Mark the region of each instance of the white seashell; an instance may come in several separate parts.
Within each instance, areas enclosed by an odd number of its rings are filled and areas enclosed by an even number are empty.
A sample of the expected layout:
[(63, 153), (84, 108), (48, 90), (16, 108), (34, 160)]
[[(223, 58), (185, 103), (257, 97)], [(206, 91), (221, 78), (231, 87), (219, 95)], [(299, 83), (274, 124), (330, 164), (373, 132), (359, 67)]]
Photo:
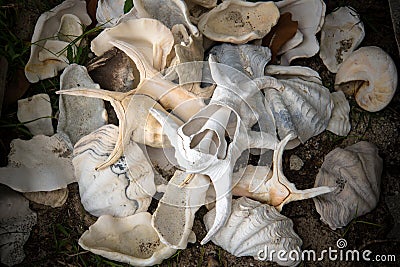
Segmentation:
[(319, 32), (324, 22), (326, 7), (324, 1), (320, 0), (283, 0), (275, 3), (281, 14), (288, 12), (292, 14), (292, 21), (298, 21), (298, 29), (303, 35), (303, 40), (300, 44), (284, 53), (281, 57), (281, 65), (289, 65), (291, 61), (297, 58), (314, 56), (319, 50), (319, 45), (315, 35)]
[(11, 150), (9, 156), (8, 166), (0, 169), (0, 183), (4, 184), (19, 192), (53, 191), (57, 189), (64, 188), (69, 184), (75, 182), (74, 171), (71, 160), (72, 154), (72, 150), (62, 137), (57, 134), (50, 137), (42, 135), (35, 136), (30, 140), (24, 140), (16, 139), (11, 142)]
[(147, 212), (142, 212), (137, 214), (122, 218), (117, 218), (107, 215), (102, 216), (83, 234), (79, 240), (79, 245), (83, 248), (97, 254), (112, 260), (127, 263), (134, 266), (152, 266), (160, 263), (174, 254), (176, 250), (167, 246), (160, 241), (157, 234), (151, 225), (151, 214)]
[(252, 40), (264, 37), (277, 22), (280, 16), (279, 11), (274, 2), (262, 2), (254, 3), (237, 0), (226, 0), (210, 11), (203, 16), (198, 23), (198, 27), (201, 32), (210, 39), (215, 41), (228, 42), (238, 44), (242, 44)]
[(337, 148), (327, 154), (315, 181), (315, 186), (327, 185), (328, 186), (337, 186), (336, 190), (328, 194), (323, 195), (313, 199), (318, 213), (321, 215), (321, 220), (326, 223), (334, 230), (345, 226), (353, 219), (369, 212), (375, 208), (379, 199), (381, 175), (383, 167), (382, 159), (379, 157), (377, 147), (370, 143), (363, 141), (347, 147), (345, 149)]
[(272, 65), (269, 65), (265, 66), (265, 75), (272, 76), (279, 79), (289, 79), (298, 78), (307, 81), (314, 82), (314, 83), (322, 85), (322, 80), (319, 74), (319, 73), (308, 67), (300, 66), (292, 66)]
[(191, 174), (177, 170), (169, 182), (163, 196), (160, 200), (157, 208), (153, 215), (152, 221), (152, 225), (159, 236), (161, 242), (175, 249), (182, 249), (186, 248), (190, 234), (191, 234), (196, 212), (205, 202), (206, 192), (211, 181), (205, 176), (200, 174)]
[(282, 155), (286, 145), (291, 138), (291, 135), (289, 135), (279, 143), (273, 155), (273, 168), (271, 172), (270, 166), (255, 166), (249, 165), (233, 174), (233, 181), (234, 187), (232, 191), (234, 195), (249, 197), (275, 207), (280, 211), (284, 205), (290, 202), (311, 198), (333, 191), (334, 187), (321, 186), (321, 187), (302, 190), (298, 190), (295, 185), (288, 180), (283, 173)]
[(294, 48), (302, 43), (304, 38), (302, 33), (298, 30), (297, 30), (295, 35), (287, 42), (281, 47), (277, 54), (280, 55), (284, 54), (285, 53)]
[(371, 46), (360, 48), (352, 53), (342, 64), (337, 73), (335, 79), (335, 90), (342, 91), (347, 95), (354, 95), (359, 106), (368, 111), (373, 112), (380, 111), (389, 104), (395, 93), (398, 82), (398, 75), (395, 63), (389, 55), (379, 47)]
[[(31, 42), (32, 44), (30, 57), (28, 62), (25, 67), (25, 74), (28, 80), (32, 83), (34, 83), (44, 79), (56, 76), (58, 71), (60, 71), (68, 65), (63, 57), (54, 60), (54, 53), (58, 53), (61, 49), (59, 49), (60, 44), (64, 44), (63, 49), (68, 42), (58, 40), (58, 42), (65, 42), (56, 44), (57, 49), (53, 50), (54, 41), (56, 41), (62, 35), (73, 35), (79, 36), (82, 30), (81, 25), (91, 25), (91, 20), (86, 11), (86, 2), (79, 0), (65, 0), (64, 2), (49, 11), (42, 14), (37, 21)], [(68, 15), (62, 19), (65, 14), (70, 14), (75, 15), (75, 18), (79, 19), (79, 25), (69, 26), (61, 26), (62, 21), (65, 23), (78, 22), (72, 16)], [(69, 30), (78, 28), (80, 32), (73, 33)], [(48, 53), (44, 47), (48, 49), (50, 48), (53, 53)], [(65, 32), (65, 34), (59, 34), (60, 30)], [(45, 60), (46, 56), (50, 56), (49, 60)], [(41, 52), (41, 57), (42, 61), (38, 58)], [(53, 41), (53, 45), (48, 45), (52, 43)]]
[[(217, 214), (213, 225), (201, 243), (207, 243), (210, 239), (225, 223), (230, 213), (232, 178), (232, 174), (235, 163), (243, 151), (249, 148), (273, 148), (276, 143), (276, 137), (263, 132), (255, 132), (241, 119), (242, 113), (250, 109), (243, 109), (243, 103), (259, 91), (258, 85), (276, 82), (267, 77), (254, 82), (241, 72), (225, 65), (216, 63), (214, 57), (210, 55), (210, 66), (212, 75), (217, 84), (216, 88), (209, 104), (201, 110), (180, 127), (164, 114), (154, 109), (150, 112), (161, 122), (168, 137), (176, 152), (175, 155), (180, 166), (187, 172), (208, 175), (213, 183), (216, 193), (216, 206)], [(225, 138), (226, 131), (232, 141), (228, 144)]]
[(134, 6), (138, 13), (139, 17), (144, 18), (149, 18), (158, 20), (171, 30), (174, 25), (181, 24), (185, 25), (192, 35), (199, 36), (199, 32), (196, 26), (192, 24), (189, 18), (189, 12), (187, 7), (185, 1), (181, 0), (160, 0), (156, 1), (150, 0), (134, 0)]
[(272, 111), (278, 134), (281, 140), (289, 134), (293, 134), (293, 138), (288, 145), (287, 150), (296, 147), (300, 142), (304, 143), (310, 138), (324, 131), (328, 125), (331, 115), (333, 104), (329, 90), (321, 84), (304, 80), (297, 78), (292, 79), (283, 79), (279, 80), (284, 89), (270, 87), (264, 89), (265, 97), (265, 105), (271, 109)]
[(37, 222), (37, 215), (29, 207), (29, 202), (19, 194), (4, 185), (0, 185), (0, 262), (8, 266), (12, 266), (21, 263), (25, 257), (23, 246), (28, 239), (32, 228)]
[(325, 21), (321, 30), (321, 40), (320, 57), (330, 72), (336, 73), (344, 60), (357, 48), (364, 38), (365, 35), (364, 26), (358, 14), (353, 8), (347, 6), (345, 7), (341, 7), (336, 10), (325, 17)]
[[(212, 239), (212, 242), (226, 250), (236, 257), (251, 256), (259, 260), (261, 255), (268, 260), (276, 262), (280, 265), (285, 266), (293, 266), (298, 264), (301, 259), (293, 260), (288, 258), (288, 260), (283, 260), (277, 257), (277, 253), (272, 253), (272, 259), (269, 253), (273, 250), (277, 252), (282, 250), (287, 252), (296, 251), (301, 255), (301, 249), (302, 241), (298, 235), (294, 232), (292, 220), (280, 214), (274, 207), (243, 197), (233, 201), (232, 212), (226, 223)], [(207, 230), (210, 228), (214, 219), (216, 212), (214, 208), (208, 212), (203, 218)]]
[[(61, 95), (59, 101), (59, 118), (57, 128), (57, 132), (67, 136), (69, 140), (73, 145), (82, 137), (88, 134), (106, 124), (109, 119), (102, 100), (96, 99), (83, 98), (75, 96), (67, 96)], [(71, 64), (62, 72), (60, 79), (60, 90), (66, 90), (77, 87), (87, 87), (95, 89), (100, 89), (99, 85), (94, 83), (90, 77), (85, 67), (75, 64)]]
[(68, 188), (62, 188), (60, 189), (51, 191), (29, 192), (24, 193), (24, 196), (31, 201), (44, 205), (50, 206), (54, 208), (63, 206), (65, 203), (68, 197), (69, 192)]
[(103, 30), (91, 43), (91, 49), (98, 57), (115, 46), (110, 41), (122, 41), (136, 47), (142, 54), (142, 55), (151, 66), (153, 66), (156, 71), (160, 71), (165, 68), (166, 64), (167, 56), (170, 52), (173, 46), (174, 42), (173, 36), (170, 30), (160, 22), (156, 20), (147, 18), (143, 18), (139, 19), (135, 19), (122, 22), (114, 27)]
[(349, 114), (350, 112), (350, 106), (343, 92), (339, 91), (331, 94), (332, 99), (334, 107), (333, 108), (331, 118), (328, 125), (326, 129), (338, 135), (343, 136), (347, 136), (350, 131), (351, 127)]
[(118, 21), (124, 14), (124, 8), (125, 0), (99, 0), (97, 5), (96, 14), (96, 19), (99, 25), (104, 28), (110, 28), (116, 26)]
[(125, 149), (125, 155), (112, 165), (101, 170), (95, 170), (96, 166), (105, 161), (112, 151), (118, 136), (118, 127), (113, 125), (106, 125), (84, 137), (75, 145), (73, 163), (79, 186), (81, 201), (85, 209), (90, 213), (96, 216), (106, 215), (105, 214), (121, 217), (128, 216), (139, 212), (146, 211), (156, 190), (154, 182), (154, 176), (152, 168), (139, 146), (135, 142), (131, 141), (127, 142)]
[[(45, 94), (38, 94), (29, 98), (18, 100), (18, 107), (17, 116), (19, 121), (23, 123), (29, 130), (33, 135), (45, 135), (50, 136), (54, 134), (54, 131), (51, 120), (52, 112), (51, 104), (49, 95)], [(28, 121), (32, 122), (26, 123)]]

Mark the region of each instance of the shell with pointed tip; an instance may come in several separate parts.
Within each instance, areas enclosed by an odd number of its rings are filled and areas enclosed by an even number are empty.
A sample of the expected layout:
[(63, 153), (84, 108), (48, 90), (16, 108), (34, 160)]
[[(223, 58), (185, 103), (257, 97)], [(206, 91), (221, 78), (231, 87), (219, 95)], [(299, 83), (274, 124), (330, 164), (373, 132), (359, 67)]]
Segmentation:
[[(104, 106), (103, 100), (74, 96), (60, 95), (59, 104), (59, 118), (57, 128), (57, 132), (62, 134), (68, 137), (73, 146), (79, 139), (106, 124), (108, 116)], [(60, 89), (65, 90), (78, 87), (86, 87), (94, 89), (100, 89), (99, 85), (94, 83), (90, 77), (85, 67), (75, 64), (71, 64), (62, 72), (60, 79)]]
[(50, 137), (42, 135), (35, 136), (30, 140), (26, 140), (16, 139), (11, 142), (11, 150), (9, 155), (9, 159), (7, 167), (0, 168), (0, 183), (5, 184), (17, 191), (22, 192), (50, 191), (66, 187), (70, 183), (75, 182), (74, 171), (71, 160), (72, 156), (72, 148), (64, 140), (61, 136), (57, 134)]
[(146, 211), (156, 190), (154, 182), (154, 176), (152, 168), (140, 148), (135, 142), (131, 141), (124, 148), (125, 156), (121, 157), (116, 163), (106, 168), (99, 170), (95, 170), (96, 166), (105, 161), (113, 149), (118, 136), (118, 127), (114, 125), (106, 125), (84, 137), (75, 145), (73, 163), (79, 186), (81, 201), (85, 209), (90, 213), (96, 216), (107, 214), (120, 217), (131, 215), (139, 212)]
[(279, 10), (273, 2), (263, 2), (253, 3), (237, 0), (226, 0), (204, 15), (200, 20), (198, 25), (200, 32), (201, 32), (210, 39), (216, 41), (229, 42), (237, 44), (242, 44), (252, 40), (264, 37), (277, 22), (280, 16)]
[(117, 218), (107, 215), (102, 216), (83, 234), (79, 240), (79, 245), (83, 248), (97, 254), (112, 260), (127, 263), (134, 266), (152, 266), (160, 263), (174, 254), (176, 250), (165, 245), (160, 241), (157, 234), (151, 225), (151, 214), (147, 212), (142, 212), (137, 214), (122, 218)]
[[(61, 70), (67, 66), (66, 62), (62, 60), (39, 60), (39, 53), (45, 51), (43, 48), (50, 41), (56, 41), (60, 29), (61, 19), (65, 14), (73, 14), (78, 18), (80, 22), (79, 24), (89, 25), (91, 24), (91, 20), (86, 11), (86, 2), (79, 0), (67, 0), (49, 11), (42, 14), (36, 23), (34, 33), (31, 40), (32, 45), (31, 48), (31, 52), (29, 60), (25, 67), (25, 74), (28, 80), (32, 83), (34, 83), (44, 79), (56, 76), (58, 71)], [(73, 28), (82, 30), (82, 28), (75, 25)], [(73, 33), (73, 35), (81, 35), (79, 33)], [(61, 31), (65, 29), (65, 27), (61, 27)], [(53, 51), (58, 54), (59, 50)], [(72, 33), (67, 30), (68, 35)]]
[(398, 82), (398, 75), (395, 63), (389, 55), (379, 47), (371, 46), (360, 48), (352, 53), (341, 65), (335, 78), (335, 91), (341, 90), (347, 95), (354, 95), (359, 106), (368, 111), (372, 112), (376, 112), (381, 110), (389, 104), (395, 93)]
[(379, 157), (377, 147), (370, 143), (363, 141), (350, 146), (344, 149), (336, 148), (327, 155), (316, 178), (315, 186), (327, 185), (330, 186), (337, 186), (336, 190), (330, 193), (319, 196), (313, 199), (318, 213), (321, 215), (321, 220), (329, 225), (333, 229), (341, 228), (345, 226), (353, 219), (358, 216), (364, 215), (375, 208), (379, 199), (380, 189), (380, 183), (383, 164), (382, 159)]
[(182, 0), (160, 0), (156, 1), (152, 0), (134, 0), (134, 5), (138, 13), (141, 18), (150, 18), (158, 20), (171, 30), (174, 25), (182, 24), (195, 36), (199, 36), (199, 32), (196, 26), (192, 24), (189, 18), (189, 12), (187, 8), (186, 3)]
[(332, 111), (332, 115), (327, 128), (326, 129), (338, 135), (343, 136), (347, 136), (350, 131), (351, 127), (349, 114), (350, 112), (350, 106), (343, 92), (339, 91), (331, 94), (334, 106)]
[[(227, 222), (212, 239), (212, 242), (238, 257), (247, 256), (252, 256), (257, 260), (260, 255), (260, 251), (278, 251), (283, 250), (287, 252), (294, 251), (301, 252), (302, 239), (293, 231), (293, 222), (288, 218), (280, 214), (274, 207), (243, 197), (233, 201), (232, 212)], [(203, 220), (207, 229), (211, 226), (215, 215), (215, 209), (211, 209), (204, 217)], [(283, 266), (293, 266), (299, 263), (297, 261), (290, 260), (286, 261), (280, 260), (275, 254), (271, 260)]]
[(29, 130), (33, 135), (38, 135), (42, 134), (45, 135), (50, 136), (54, 134), (54, 130), (52, 124), (51, 118), (52, 112), (51, 104), (49, 95), (45, 94), (37, 94), (32, 97), (24, 99), (18, 100), (18, 107), (17, 116), (19, 121), (23, 123), (29, 121), (33, 121), (24, 124)]
[(284, 0), (275, 3), (282, 14), (288, 12), (292, 14), (292, 20), (298, 21), (298, 29), (303, 35), (303, 41), (298, 45), (284, 53), (281, 58), (281, 65), (289, 65), (291, 61), (297, 58), (310, 57), (316, 54), (319, 50), (319, 45), (315, 35), (319, 32), (324, 22), (326, 7), (324, 1), (320, 0), (308, 1), (310, 0)]
[(170, 52), (174, 43), (174, 39), (170, 30), (160, 22), (156, 20), (147, 18), (143, 18), (139, 19), (134, 19), (122, 22), (114, 27), (103, 30), (91, 43), (91, 49), (98, 57), (114, 47), (111, 41), (121, 41), (136, 47), (142, 54), (147, 61), (158, 71), (160, 71), (165, 68), (166, 64), (167, 56)]
[(360, 17), (354, 9), (346, 6), (347, 7), (341, 7), (335, 11), (326, 16), (324, 24), (321, 30), (321, 46), (319, 55), (329, 71), (336, 73), (342, 63), (359, 45), (362, 41), (365, 35), (364, 26), (360, 19)]

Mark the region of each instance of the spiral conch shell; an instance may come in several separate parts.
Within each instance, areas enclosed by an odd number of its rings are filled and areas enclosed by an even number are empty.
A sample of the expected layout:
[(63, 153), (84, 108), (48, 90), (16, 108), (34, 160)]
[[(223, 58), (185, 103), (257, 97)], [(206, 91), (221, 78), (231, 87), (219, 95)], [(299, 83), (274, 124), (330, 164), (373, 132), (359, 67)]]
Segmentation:
[[(298, 235), (293, 231), (293, 222), (288, 218), (279, 213), (275, 208), (266, 204), (262, 204), (258, 202), (245, 197), (242, 197), (233, 201), (232, 212), (226, 223), (212, 239), (212, 242), (238, 257), (247, 256), (252, 256), (256, 259), (265, 258), (284, 266), (293, 266), (299, 263), (299, 259), (295, 260), (289, 259), (285, 261), (277, 257), (277, 253), (273, 253), (272, 258), (269, 258), (270, 255), (264, 255), (264, 253), (283, 250), (287, 252), (297, 251), (301, 255), (301, 249), (302, 241)], [(216, 212), (214, 208), (207, 213), (203, 218), (206, 228), (209, 229), (213, 223)]]
[(341, 90), (347, 95), (354, 95), (359, 106), (368, 111), (373, 112), (380, 111), (389, 104), (395, 93), (398, 82), (398, 76), (395, 64), (389, 55), (379, 47), (371, 46), (363, 47), (353, 52), (342, 64), (339, 69), (335, 79), (335, 91)]
[(97, 171), (95, 168), (98, 164), (104, 161), (112, 151), (118, 136), (118, 127), (113, 125), (106, 125), (81, 139), (74, 147), (74, 156), (73, 163), (75, 170), (75, 174), (78, 180), (81, 201), (85, 209), (90, 213), (96, 216), (100, 216), (105, 214), (122, 217), (134, 214), (142, 211), (146, 211), (150, 204), (152, 197), (156, 191), (154, 180), (154, 174), (151, 166), (147, 160), (139, 146), (135, 142), (130, 141), (125, 148), (125, 157), (121, 157), (117, 162), (106, 168)]
[(363, 141), (347, 147), (345, 149), (337, 148), (329, 153), (325, 158), (315, 182), (315, 186), (320, 186), (325, 185), (338, 187), (334, 192), (319, 196), (313, 199), (318, 213), (321, 215), (321, 220), (328, 224), (333, 229), (340, 228), (346, 225), (353, 219), (358, 216), (364, 215), (374, 209), (379, 199), (380, 189), (380, 182), (383, 165), (382, 160), (379, 156), (376, 146), (365, 141)]

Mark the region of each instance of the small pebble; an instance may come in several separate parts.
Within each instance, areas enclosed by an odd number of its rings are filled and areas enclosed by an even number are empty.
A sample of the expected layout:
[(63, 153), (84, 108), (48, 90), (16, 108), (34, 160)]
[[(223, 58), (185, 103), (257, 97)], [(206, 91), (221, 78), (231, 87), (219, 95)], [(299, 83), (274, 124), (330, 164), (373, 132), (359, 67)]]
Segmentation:
[(291, 155), (289, 160), (290, 162), (290, 170), (296, 170), (296, 171), (300, 170), (303, 166), (304, 164), (300, 157), (299, 157), (296, 155)]

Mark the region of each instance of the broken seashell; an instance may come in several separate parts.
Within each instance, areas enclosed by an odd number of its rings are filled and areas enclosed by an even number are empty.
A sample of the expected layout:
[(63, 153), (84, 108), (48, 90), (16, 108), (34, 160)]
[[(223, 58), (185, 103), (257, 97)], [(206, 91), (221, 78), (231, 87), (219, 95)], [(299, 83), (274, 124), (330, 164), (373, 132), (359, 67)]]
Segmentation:
[[(54, 55), (48, 60), (39, 60), (39, 53), (46, 51), (43, 47), (49, 47), (49, 43), (58, 37), (58, 35), (73, 35), (80, 36), (81, 32), (73, 33), (68, 31), (64, 34), (59, 34), (59, 31), (67, 29), (78, 28), (82, 31), (81, 25), (91, 25), (91, 20), (86, 11), (86, 2), (79, 0), (65, 0), (64, 2), (49, 11), (42, 14), (37, 21), (31, 43), (31, 52), (29, 60), (25, 67), (25, 74), (28, 80), (32, 83), (34, 83), (44, 79), (56, 76), (58, 71), (64, 69), (68, 64), (64, 61), (59, 59), (53, 61)], [(62, 17), (66, 14), (74, 14), (79, 20), (79, 27), (61, 26)], [(50, 50), (54, 53), (57, 53), (62, 50)], [(71, 22), (71, 19), (63, 19), (67, 22)], [(52, 53), (45, 53), (48, 55)]]
[(205, 176), (200, 174), (191, 174), (177, 170), (169, 182), (163, 196), (160, 200), (157, 208), (153, 215), (152, 221), (152, 225), (160, 238), (161, 242), (174, 249), (185, 249), (187, 245), (189, 236), (191, 234), (196, 212), (205, 202), (206, 192), (211, 181)]
[(96, 222), (83, 234), (79, 240), (79, 245), (84, 249), (112, 260), (127, 263), (136, 266), (152, 266), (160, 263), (164, 260), (172, 256), (177, 250), (169, 247), (161, 242), (156, 232), (151, 225), (151, 214), (147, 212), (142, 212), (123, 218), (115, 218), (109, 215), (100, 216)]
[(291, 135), (288, 135), (279, 143), (277, 148), (274, 152), (273, 159), (273, 168), (271, 172), (269, 166), (255, 166), (249, 165), (242, 171), (237, 172), (233, 174), (233, 183), (235, 186), (232, 192), (235, 195), (249, 197), (275, 207), (279, 211), (281, 211), (283, 206), (288, 203), (294, 201), (302, 200), (310, 198), (333, 191), (334, 187), (323, 186), (304, 190), (298, 190), (293, 183), (289, 182), (283, 173), (282, 158), (283, 152), (286, 145), (291, 138)]
[(274, 2), (260, 2), (254, 3), (237, 0), (226, 0), (213, 9), (202, 17), (198, 24), (199, 31), (212, 40), (217, 41), (228, 42), (238, 44), (242, 44), (255, 39), (259, 39), (264, 37), (278, 21), (280, 14), (278, 9)]
[(389, 104), (395, 93), (398, 81), (398, 75), (395, 63), (389, 55), (379, 47), (370, 46), (360, 48), (352, 53), (341, 65), (335, 78), (335, 91), (342, 91), (347, 95), (354, 96), (357, 103), (360, 107), (370, 112), (376, 112), (381, 110)]
[(331, 94), (332, 99), (334, 107), (333, 108), (331, 118), (328, 125), (326, 129), (332, 132), (337, 135), (343, 136), (347, 136), (350, 131), (351, 127), (349, 115), (350, 111), (350, 106), (343, 92), (339, 91)]
[(107, 168), (96, 171), (95, 168), (105, 160), (112, 151), (118, 136), (118, 127), (113, 125), (106, 125), (84, 137), (74, 146), (74, 157), (72, 161), (79, 186), (79, 191), (82, 203), (86, 211), (95, 216), (100, 216), (106, 214), (119, 217), (127, 216), (147, 210), (150, 204), (152, 197), (156, 191), (153, 170), (139, 146), (133, 141), (127, 142), (125, 148), (125, 155), (112, 165)]
[(336, 10), (325, 17), (325, 21), (321, 30), (321, 40), (320, 57), (330, 72), (337, 73), (338, 70), (343, 61), (357, 48), (364, 38), (365, 35), (364, 26), (358, 14), (353, 8), (347, 6), (345, 7), (341, 7)]
[(378, 150), (376, 146), (365, 141), (361, 141), (344, 149), (337, 148), (327, 154), (315, 181), (315, 186), (337, 186), (336, 190), (328, 194), (323, 195), (313, 199), (318, 213), (321, 215), (321, 220), (329, 225), (333, 230), (344, 227), (353, 219), (369, 212), (375, 208), (379, 200), (381, 176), (383, 167), (383, 163), (378, 154)]
[(311, 1), (307, 0), (283, 0), (275, 3), (281, 13), (285, 13), (287, 12), (291, 13), (294, 21), (298, 21), (298, 29), (303, 35), (303, 40), (300, 44), (284, 53), (281, 57), (281, 65), (289, 65), (291, 61), (297, 58), (314, 56), (319, 50), (319, 45), (315, 35), (319, 32), (324, 22), (326, 6), (323, 0), (315, 0)]
[(272, 65), (269, 65), (265, 66), (265, 75), (272, 76), (279, 79), (291, 79), (298, 78), (307, 81), (322, 85), (322, 80), (319, 74), (319, 73), (308, 67), (300, 66), (292, 66)]
[(67, 200), (69, 191), (68, 188), (61, 188), (61, 189), (50, 191), (28, 192), (24, 192), (24, 196), (31, 201), (44, 205), (50, 206), (54, 208), (63, 206)]
[[(279, 213), (274, 207), (243, 197), (233, 201), (232, 212), (226, 223), (212, 239), (212, 242), (226, 250), (236, 257), (251, 256), (260, 261), (260, 256), (265, 259), (276, 262), (280, 265), (285, 266), (294, 266), (298, 264), (301, 258), (294, 259), (289, 257), (283, 260), (275, 253), (271, 256), (271, 251), (285, 251), (285, 255), (295, 250), (299, 256), (301, 253), (302, 239), (294, 232), (292, 220)], [(212, 208), (203, 218), (207, 230), (209, 230), (216, 215), (216, 210)]]
[(280, 55), (281, 55), (294, 48), (302, 43), (304, 38), (302, 33), (298, 30), (297, 30), (294, 36), (283, 45), (280, 49), (277, 54)]
[(190, 32), (194, 36), (199, 37), (199, 32), (197, 27), (192, 24), (189, 18), (189, 12), (187, 7), (185, 1), (181, 0), (160, 0), (156, 1), (150, 0), (134, 0), (134, 6), (138, 13), (139, 17), (144, 18), (149, 18), (158, 20), (171, 30), (174, 25), (183, 24)]
[(96, 19), (98, 23), (98, 25), (104, 28), (110, 28), (116, 26), (118, 21), (124, 14), (124, 8), (125, 0), (99, 0), (97, 5), (96, 14)]
[(103, 30), (91, 43), (91, 50), (98, 56), (100, 56), (115, 46), (110, 41), (122, 41), (136, 47), (149, 64), (154, 67), (155, 71), (160, 71), (165, 68), (166, 64), (167, 56), (170, 52), (173, 46), (174, 42), (173, 36), (170, 30), (160, 22), (156, 20), (147, 18), (143, 18), (139, 19), (135, 19), (122, 22), (114, 27)]
[(25, 257), (23, 246), (28, 239), (32, 228), (37, 222), (37, 215), (29, 207), (29, 202), (19, 194), (4, 185), (0, 185), (0, 245), (0, 262), (8, 266), (12, 266), (21, 263)]
[(28, 128), (32, 135), (45, 135), (50, 136), (54, 134), (54, 130), (53, 128), (51, 119), (52, 113), (50, 98), (48, 94), (38, 94), (29, 98), (18, 100), (18, 109), (17, 114), (18, 120), (24, 124)]
[[(59, 101), (59, 118), (57, 128), (57, 132), (62, 134), (67, 137), (73, 146), (79, 139), (106, 124), (108, 119), (103, 100), (95, 99), (82, 98), (75, 96), (69, 96), (61, 95)], [(60, 90), (66, 90), (77, 87), (88, 87), (98, 91), (100, 89), (99, 85), (94, 83), (90, 77), (85, 67), (75, 64), (71, 64), (62, 72), (60, 79)]]
[(50, 137), (42, 135), (35, 136), (30, 140), (26, 140), (16, 139), (11, 142), (11, 150), (9, 155), (9, 159), (7, 167), (0, 168), (0, 183), (4, 184), (19, 192), (53, 191), (57, 189), (64, 188), (69, 184), (75, 182), (76, 180), (73, 174), (74, 170), (71, 162), (72, 150), (62, 137), (57, 134)]

